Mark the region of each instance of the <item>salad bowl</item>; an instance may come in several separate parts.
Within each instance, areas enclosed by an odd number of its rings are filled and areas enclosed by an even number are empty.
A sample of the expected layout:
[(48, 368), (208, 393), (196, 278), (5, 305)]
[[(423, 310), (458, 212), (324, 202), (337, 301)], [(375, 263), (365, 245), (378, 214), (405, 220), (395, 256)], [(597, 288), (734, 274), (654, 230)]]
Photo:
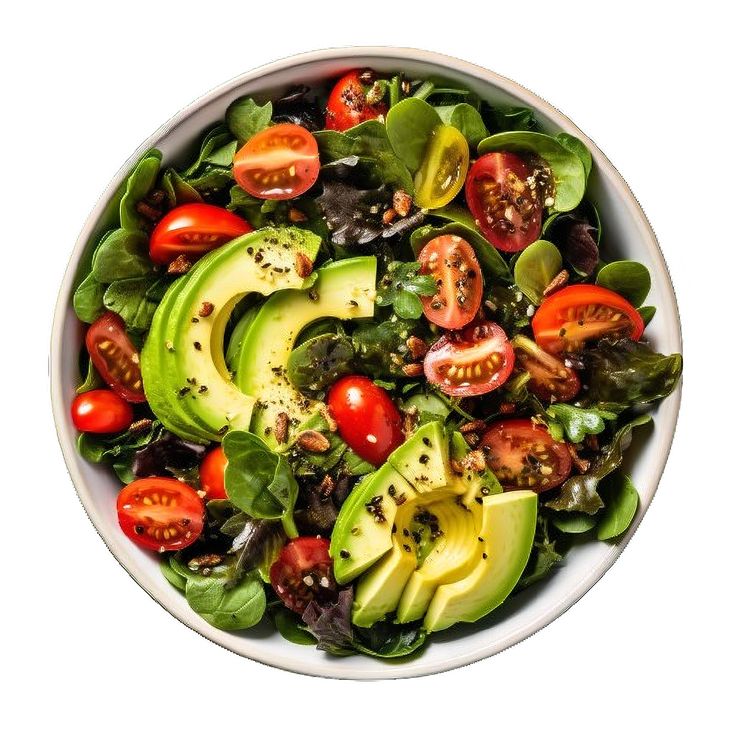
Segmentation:
[(398, 70), (420, 78), (431, 76), (446, 79), (494, 104), (532, 108), (542, 128), (549, 133), (563, 132), (579, 138), (592, 153), (593, 166), (588, 189), (606, 224), (606, 241), (617, 258), (637, 260), (648, 268), (652, 278), (651, 299), (658, 311), (646, 333), (654, 348), (663, 353), (681, 353), (682, 344), (676, 300), (662, 252), (643, 211), (622, 177), (596, 145), (558, 110), (518, 84), (475, 65), (435, 53), (412, 49), (368, 47), (317, 51), (274, 62), (229, 81), (190, 104), (144, 141), (116, 174), (90, 214), (78, 238), (64, 276), (54, 318), (51, 349), (51, 381), (53, 412), (61, 447), (73, 483), (88, 516), (112, 554), (143, 589), (177, 619), (210, 640), (242, 656), (289, 671), (318, 676), (354, 679), (375, 679), (420, 676), (459, 667), (500, 652), (539, 631), (581, 598), (610, 568), (633, 535), (650, 504), (660, 481), (674, 434), (681, 396), (679, 386), (653, 410), (653, 426), (637, 434), (623, 465), (639, 492), (640, 503), (632, 524), (614, 543), (594, 541), (575, 546), (552, 576), (512, 597), (504, 606), (476, 624), (466, 624), (435, 634), (429, 646), (418, 655), (395, 661), (356, 657), (333, 657), (312, 647), (292, 646), (264, 624), (240, 633), (216, 629), (190, 609), (184, 597), (161, 576), (156, 556), (131, 544), (120, 534), (115, 502), (120, 483), (104, 467), (87, 464), (75, 450), (76, 432), (67, 409), (74, 398), (79, 368), (78, 357), (84, 334), (72, 308), (72, 294), (98, 240), (113, 221), (128, 174), (144, 152), (156, 147), (167, 161), (180, 161), (191, 154), (192, 143), (208, 126), (223, 118), (230, 103), (245, 95), (278, 95), (297, 84), (313, 86), (357, 67), (389, 73)]

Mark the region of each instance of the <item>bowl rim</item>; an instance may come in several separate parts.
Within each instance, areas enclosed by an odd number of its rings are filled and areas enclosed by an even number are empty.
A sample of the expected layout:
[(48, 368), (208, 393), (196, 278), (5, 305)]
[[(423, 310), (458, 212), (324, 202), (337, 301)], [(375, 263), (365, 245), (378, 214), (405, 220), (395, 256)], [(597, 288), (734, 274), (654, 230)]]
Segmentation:
[(63, 350), (62, 335), (79, 262), (105, 208), (142, 154), (198, 110), (243, 85), (266, 75), (317, 62), (344, 60), (347, 64), (356, 57), (371, 57), (382, 60), (420, 62), (468, 76), (496, 87), (544, 114), (560, 127), (581, 139), (594, 152), (599, 171), (614, 187), (621, 198), (633, 203), (633, 213), (649, 241), (646, 246), (656, 268), (665, 274), (660, 302), (667, 302), (667, 310), (676, 316), (674, 338), (678, 352), (682, 353), (682, 327), (672, 280), (656, 236), (639, 202), (618, 170), (592, 140), (565, 115), (543, 98), (513, 80), (478, 65), (449, 55), (417, 48), (386, 46), (348, 46), (327, 48), (288, 56), (257, 67), (220, 84), (181, 109), (137, 147), (112, 178), (87, 217), (73, 248), (61, 284), (54, 311), (49, 360), (51, 402), (57, 436), (70, 478), (85, 512), (105, 545), (121, 566), (152, 599), (184, 625), (227, 650), (255, 661), (294, 673), (337, 679), (393, 679), (422, 676), (450, 670), (470, 664), (503, 651), (538, 632), (561, 615), (590, 591), (619, 557), (636, 531), (655, 494), (664, 470), (674, 438), (682, 396), (682, 380), (668, 399), (674, 411), (668, 427), (658, 427), (658, 432), (666, 432), (670, 435), (664, 451), (648, 471), (655, 480), (652, 496), (641, 508), (641, 513), (624, 535), (568, 595), (501, 641), (436, 662), (422, 664), (421, 657), (401, 665), (387, 664), (381, 671), (356, 669), (348, 671), (336, 670), (328, 658), (312, 662), (297, 661), (288, 656), (267, 656), (245, 645), (240, 652), (228, 644), (222, 632), (210, 626), (194, 612), (187, 616), (179, 616), (164, 604), (134, 572), (101, 531), (101, 521), (92, 500), (93, 495), (80, 471), (81, 456), (77, 453), (74, 438), (68, 428), (68, 411), (64, 402), (60, 356)]

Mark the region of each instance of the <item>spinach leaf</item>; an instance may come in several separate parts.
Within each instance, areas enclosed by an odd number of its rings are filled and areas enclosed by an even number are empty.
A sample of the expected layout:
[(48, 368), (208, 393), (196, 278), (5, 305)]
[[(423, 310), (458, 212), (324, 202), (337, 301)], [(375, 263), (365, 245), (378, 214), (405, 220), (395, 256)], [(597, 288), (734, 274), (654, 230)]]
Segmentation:
[(92, 264), (92, 274), (97, 281), (102, 284), (108, 284), (118, 280), (145, 276), (153, 270), (153, 265), (148, 254), (148, 237), (140, 231), (133, 231), (119, 228), (108, 233), (103, 237), (94, 253)]
[(429, 390), (422, 390), (407, 397), (401, 403), (402, 410), (416, 415), (417, 426), (436, 421), (444, 422), (451, 412), (453, 408), (449, 405), (435, 393)]
[(596, 533), (599, 540), (605, 540), (614, 539), (624, 533), (629, 527), (636, 513), (639, 502), (639, 495), (630, 477), (622, 472), (618, 471), (603, 479), (599, 487), (599, 491), (605, 502), (605, 507), (597, 527)]
[(86, 368), (83, 367), (81, 372), (85, 377), (80, 385), (77, 386), (76, 393), (79, 394), (98, 388), (105, 384), (102, 380), (85, 350), (84, 354), (86, 358)]
[(392, 376), (405, 377), (402, 368), (405, 363), (404, 358), (407, 351), (406, 341), (412, 335), (423, 337), (421, 322), (414, 320), (400, 319), (394, 314), (390, 319), (363, 322), (355, 328), (351, 337), (355, 353), (359, 358), (362, 371), (373, 377), (384, 378), (391, 378)]
[(184, 592), (186, 588), (186, 583), (187, 577), (183, 576), (173, 569), (168, 558), (161, 556), (159, 563), (159, 569), (166, 580), (173, 586), (182, 592)]
[(634, 428), (648, 423), (652, 418), (648, 415), (640, 415), (623, 426), (617, 431), (610, 442), (602, 448), (600, 456), (596, 459), (588, 472), (570, 478), (565, 482), (557, 495), (545, 504), (549, 508), (557, 511), (580, 512), (592, 515), (598, 512), (604, 505), (603, 501), (597, 490), (601, 480), (618, 468), (623, 460), (623, 453), (630, 445)]
[(637, 310), (641, 316), (644, 322), (644, 325), (647, 326), (651, 321), (655, 315), (657, 310), (655, 306), (642, 306)]
[(551, 516), (550, 521), (554, 527), (566, 534), (581, 534), (589, 531), (597, 525), (597, 518), (582, 512), (571, 512), (561, 511)]
[(521, 590), (539, 581), (547, 576), (556, 565), (560, 563), (563, 558), (561, 554), (556, 551), (556, 544), (551, 538), (549, 532), (549, 522), (548, 517), (540, 513), (537, 518), (537, 525), (531, 555), (523, 574), (517, 585), (515, 590)]
[(562, 258), (558, 249), (553, 243), (545, 240), (537, 240), (522, 251), (514, 264), (514, 280), (521, 292), (525, 294), (532, 304), (537, 306), (541, 303), (544, 291), (554, 278), (562, 269)]
[(198, 191), (184, 180), (184, 179), (176, 170), (170, 168), (161, 176), (161, 187), (166, 196), (168, 206), (172, 209), (177, 206), (188, 203), (194, 203), (201, 202), (202, 198)]
[(182, 174), (183, 178), (187, 180), (195, 175), (197, 171), (204, 167), (207, 158), (217, 149), (227, 144), (233, 138), (226, 125), (217, 125), (206, 133), (202, 140), (199, 153), (197, 157), (193, 162)]
[(533, 110), (528, 108), (508, 106), (492, 106), (483, 101), (480, 107), (480, 111), (487, 126), (492, 133), (508, 131), (532, 131), (537, 130), (538, 126)]
[(423, 307), (419, 296), (431, 296), (437, 293), (437, 286), (434, 278), (430, 275), (419, 275), (421, 265), (417, 262), (403, 262), (395, 261), (388, 265), (387, 273), (380, 280), (375, 301), (378, 306), (383, 307), (392, 305), (397, 316), (404, 319), (417, 319), (423, 314)]
[(233, 586), (228, 586), (226, 578), (213, 572), (210, 576), (193, 575), (187, 578), (185, 592), (186, 598), (191, 608), (209, 623), (217, 628), (224, 630), (239, 630), (249, 628), (259, 623), (266, 609), (266, 599), (263, 583), (254, 575), (247, 576)]
[(552, 420), (548, 422), (548, 429), (553, 438), (558, 442), (563, 441), (566, 435), (568, 440), (574, 443), (582, 442), (586, 435), (601, 433), (605, 428), (605, 420), (613, 421), (618, 417), (615, 413), (592, 408), (586, 409), (562, 403), (552, 403), (546, 411), (546, 416)]
[(274, 624), (279, 634), (289, 642), (301, 645), (314, 645), (317, 640), (309, 631), (306, 625), (297, 614), (282, 606), (279, 606), (271, 613)]
[(133, 231), (144, 231), (150, 227), (150, 222), (137, 212), (136, 207), (140, 201), (144, 199), (155, 185), (160, 168), (161, 154), (158, 150), (154, 149), (143, 156), (127, 179), (126, 190), (120, 202), (120, 225), (123, 229)]
[(586, 184), (586, 177), (584, 165), (578, 155), (563, 147), (555, 138), (541, 133), (529, 132), (505, 132), (496, 134), (484, 139), (478, 146), (479, 155), (492, 151), (507, 151), (536, 154), (543, 159), (552, 171), (555, 185), (553, 210), (560, 212), (572, 210), (579, 205), (585, 192)]
[(260, 107), (252, 98), (246, 97), (234, 101), (228, 108), (226, 112), (226, 123), (233, 136), (238, 139), (239, 145), (243, 144), (257, 133), (266, 128), (270, 124), (272, 115), (272, 104), (270, 100)]
[(432, 225), (425, 225), (416, 229), (411, 233), (410, 242), (413, 251), (417, 256), (425, 244), (435, 237), (446, 234), (458, 235), (468, 241), (474, 249), (484, 275), (489, 283), (498, 280), (506, 282), (510, 280), (510, 272), (508, 266), (503, 258), (491, 243), (479, 232), (471, 216), (463, 210), (453, 207), (446, 207), (432, 212), (432, 216), (447, 220), (447, 224), (438, 226)]
[(291, 383), (302, 392), (313, 396), (321, 393), (339, 378), (354, 371), (354, 351), (352, 343), (348, 338), (335, 334), (324, 334), (312, 338), (294, 348), (289, 357), (287, 367), (287, 375)]
[(478, 110), (471, 105), (465, 102), (449, 106), (442, 106), (434, 107), (443, 123), (450, 125), (458, 129), (468, 141), (469, 145), (474, 149), (478, 144), (482, 140), (489, 135), (487, 128)]
[(647, 344), (627, 339), (612, 340), (603, 338), (596, 346), (584, 352), (583, 357), (586, 368), (586, 383), (588, 388), (583, 397), (583, 404), (605, 410), (617, 411), (658, 400), (668, 396), (676, 387), (682, 372), (682, 358), (680, 354), (665, 355), (655, 352)]
[(421, 621), (401, 625), (388, 622), (378, 622), (369, 628), (363, 628), (355, 627), (355, 638), (353, 645), (358, 652), (379, 658), (394, 658), (406, 656), (416, 652), (426, 644), (427, 634), (421, 627)]
[(130, 330), (144, 331), (149, 328), (155, 311), (164, 294), (169, 281), (154, 274), (142, 277), (115, 281), (108, 286), (104, 294), (103, 300), (105, 308), (120, 315)]
[(104, 296), (107, 286), (99, 283), (91, 272), (79, 285), (75, 291), (73, 297), (73, 307), (76, 314), (80, 321), (91, 324), (105, 312)]
[(591, 153), (582, 141), (568, 133), (561, 132), (555, 136), (558, 142), (565, 148), (578, 156), (583, 164), (585, 171), (586, 179), (590, 174), (593, 162)]
[(294, 507), (298, 491), (298, 486), (288, 462), (285, 457), (274, 452), (257, 436), (245, 431), (231, 431), (225, 435), (222, 446), (228, 461), (225, 472), (225, 486), (230, 500), (239, 508), (254, 518), (267, 519), (281, 519), (287, 534), (292, 537), (298, 536), (293, 518)]
[(412, 173), (416, 172), (422, 163), (426, 146), (433, 132), (443, 122), (435, 109), (425, 101), (412, 96), (391, 107), (386, 117), (385, 130), (391, 145), (396, 154)]
[(491, 313), (491, 319), (501, 325), (508, 335), (513, 335), (530, 324), (530, 317), (533, 312), (533, 308), (530, 302), (517, 286), (503, 286), (495, 285), (487, 292), (485, 305)]
[(649, 293), (651, 286), (651, 278), (647, 267), (635, 261), (623, 260), (607, 264), (601, 268), (596, 277), (596, 283), (621, 295), (635, 307), (641, 306)]

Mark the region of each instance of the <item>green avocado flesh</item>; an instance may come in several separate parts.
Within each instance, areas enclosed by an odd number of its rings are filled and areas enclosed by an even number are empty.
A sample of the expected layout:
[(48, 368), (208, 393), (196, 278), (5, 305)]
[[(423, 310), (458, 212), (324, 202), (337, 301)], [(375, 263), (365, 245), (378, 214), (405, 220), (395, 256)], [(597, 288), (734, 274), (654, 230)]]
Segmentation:
[[(530, 554), (536, 525), (537, 495), (529, 490), (503, 493), (497, 480), (488, 470), (476, 471), (464, 467), (462, 460), (470, 450), (457, 432), (448, 439), (439, 421), (424, 425), (390, 456), (386, 464), (359, 483), (342, 507), (332, 536), (330, 552), (334, 562), (335, 576), (340, 584), (355, 580), (355, 597), (352, 615), (354, 625), (367, 627), (391, 614), (400, 623), (423, 619), (423, 627), (429, 631), (444, 629), (460, 621), (474, 621), (491, 611), (509, 595), (522, 573)], [(451, 457), (462, 469), (452, 470)]]
[(289, 421), (289, 439), (293, 440), (298, 433), (299, 426), (323, 407), (322, 402), (307, 398), (290, 383), (286, 370), (289, 357), (300, 332), (315, 320), (332, 317), (343, 320), (373, 317), (376, 285), (376, 259), (372, 255), (342, 260), (319, 269), (316, 273), (316, 282), (306, 291), (287, 290), (273, 295), (259, 310), (244, 335), (237, 360), (234, 379), (237, 387), (245, 394), (259, 398), (254, 410), (251, 430), (275, 449), (284, 449), (287, 443), (279, 443), (275, 436), (274, 429), (278, 415), (285, 412)]
[(219, 441), (228, 429), (249, 429), (255, 398), (242, 392), (232, 381), (225, 362), (223, 347), (225, 329), (232, 310), (245, 295), (252, 292), (267, 295), (277, 290), (302, 288), (306, 280), (297, 274), (298, 253), (313, 261), (320, 247), (320, 238), (304, 229), (286, 227), (261, 229), (238, 238), (206, 255), (168, 290), (158, 308), (141, 354), (141, 368), (147, 398), (153, 411), (167, 428), (185, 438), (196, 442)]

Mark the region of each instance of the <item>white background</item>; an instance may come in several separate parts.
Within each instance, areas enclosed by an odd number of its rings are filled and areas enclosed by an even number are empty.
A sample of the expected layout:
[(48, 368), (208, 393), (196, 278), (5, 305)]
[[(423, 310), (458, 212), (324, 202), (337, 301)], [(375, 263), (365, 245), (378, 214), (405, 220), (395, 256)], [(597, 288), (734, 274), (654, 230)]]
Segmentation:
[[(715, 1), (690, 4), (602, 3), (340, 2), (328, 11), (326, 2), (149, 2), (23, 4), (3, 11), (0, 57), (3, 105), (0, 165), (2, 357), (3, 524), (1, 533), (2, 730), (9, 734), (55, 732), (72, 726), (76, 733), (279, 733), (370, 732), (577, 733), (733, 733), (735, 499), (733, 301), (736, 283), (733, 24)], [(140, 141), (190, 100), (241, 71), (298, 51), (348, 44), (413, 45), (460, 56), (515, 79), (558, 106), (598, 143), (625, 176), (654, 225), (669, 265), (682, 312), (686, 372), (684, 402), (674, 447), (657, 496), (632, 543), (605, 579), (557, 622), (507, 653), (461, 670), (412, 681), (369, 683), (327, 681), (283, 673), (239, 658), (189, 631), (151, 600), (110, 556), (77, 502), (56, 442), (48, 397), (47, 354), (53, 304), (67, 258), (86, 215), (107, 182)]]

